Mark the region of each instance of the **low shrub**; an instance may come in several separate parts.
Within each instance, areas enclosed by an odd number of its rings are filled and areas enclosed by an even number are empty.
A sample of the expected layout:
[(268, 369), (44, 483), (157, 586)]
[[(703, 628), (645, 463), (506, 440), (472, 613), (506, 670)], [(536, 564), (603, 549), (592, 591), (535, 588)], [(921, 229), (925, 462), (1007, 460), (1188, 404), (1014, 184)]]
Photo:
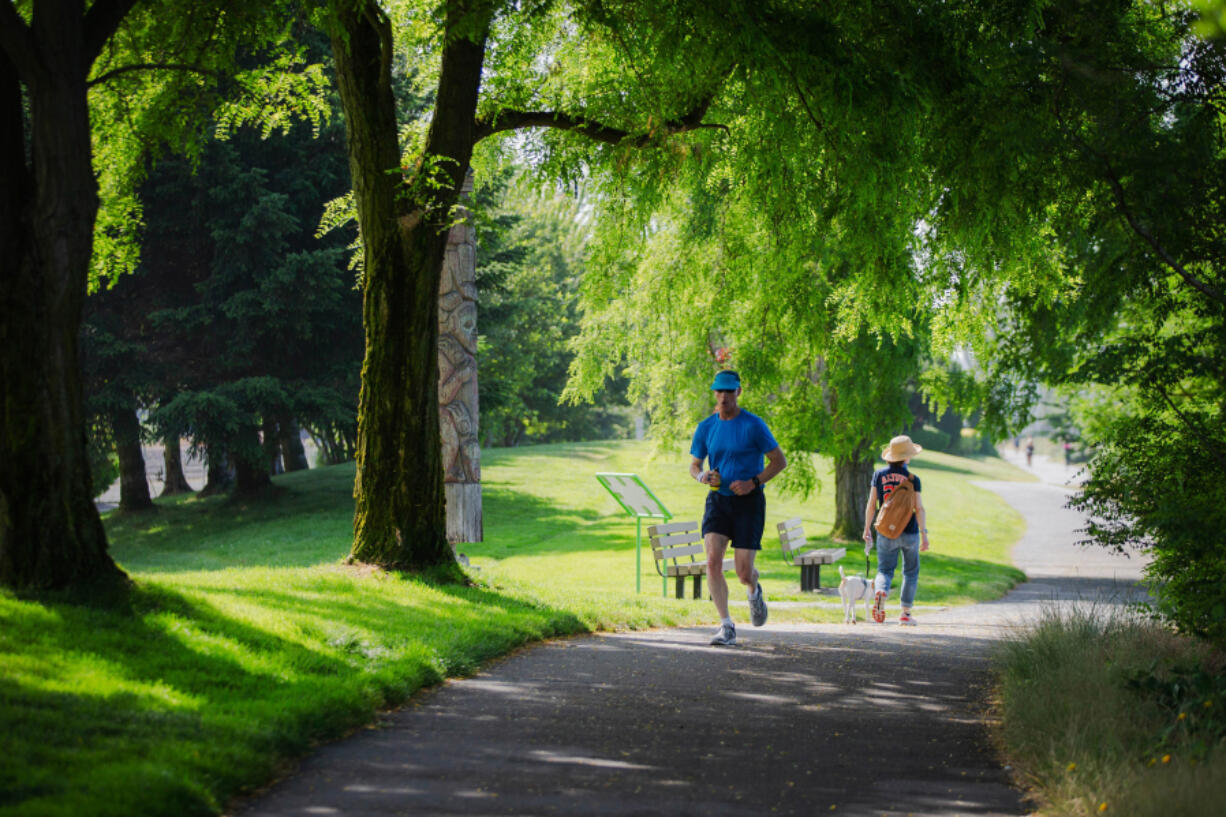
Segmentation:
[(961, 435), (957, 442), (956, 449), (952, 452), (964, 456), (973, 456), (992, 455), (996, 453), (993, 441), (989, 435), (976, 429), (970, 428), (965, 428), (961, 430)]
[(949, 435), (931, 426), (926, 425), (911, 434), (912, 440), (927, 450), (931, 451), (946, 452), (950, 451), (951, 443)]
[(996, 657), (999, 744), (1022, 780), (1030, 786), (1045, 815), (1125, 814), (1140, 817), (1203, 816), (1207, 805), (1226, 799), (1226, 699), (1222, 656), (1201, 641), (1178, 635), (1142, 616), (1105, 608), (1050, 610), (1033, 630), (1003, 644)]

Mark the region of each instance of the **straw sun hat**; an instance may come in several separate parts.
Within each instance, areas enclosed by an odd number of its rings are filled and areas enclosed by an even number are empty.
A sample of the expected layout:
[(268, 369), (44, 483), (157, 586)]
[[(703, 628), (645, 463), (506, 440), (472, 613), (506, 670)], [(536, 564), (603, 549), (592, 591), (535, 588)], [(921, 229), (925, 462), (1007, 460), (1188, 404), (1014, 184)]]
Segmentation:
[(917, 454), (923, 450), (921, 446), (912, 442), (911, 438), (905, 434), (893, 438), (888, 446), (881, 451), (881, 457), (888, 462), (896, 462), (904, 460)]

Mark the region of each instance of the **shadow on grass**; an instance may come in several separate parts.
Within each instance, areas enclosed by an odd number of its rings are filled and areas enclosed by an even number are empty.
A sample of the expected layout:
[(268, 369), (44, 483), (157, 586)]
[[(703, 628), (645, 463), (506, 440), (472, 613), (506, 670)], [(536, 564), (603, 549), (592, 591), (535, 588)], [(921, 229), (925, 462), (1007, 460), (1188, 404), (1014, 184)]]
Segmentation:
[(0, 595), (0, 721), (5, 757), (0, 776), (0, 814), (183, 815), (216, 814), (231, 796), (269, 780), (286, 760), (372, 719), (376, 709), (401, 702), (414, 691), (451, 675), (471, 672), (483, 662), (530, 640), (584, 629), (573, 615), (466, 586), (427, 586), (395, 576), (356, 578), (341, 571), (288, 575), (284, 588), (145, 584), (134, 587), (124, 603), (107, 606), (33, 602)]
[[(632, 548), (635, 534), (635, 519), (624, 515), (607, 515), (592, 509), (562, 508), (543, 499), (508, 489), (487, 486), (483, 489), (486, 541), (462, 546), (468, 554), (496, 558), (564, 552), (571, 553), (620, 547), (627, 535)], [(647, 525), (661, 520), (644, 521), (644, 541)]]
[[(18, 650), (23, 663), (45, 671), (48, 678), (7, 677), (0, 688), (0, 730), (9, 736), (3, 783), (6, 804), (18, 804), (47, 814), (212, 814), (230, 792), (270, 777), (276, 757), (305, 748), (310, 739), (307, 721), (271, 730), (259, 715), (263, 703), (284, 698), (287, 706), (275, 707), (283, 717), (292, 713), (295, 701), (319, 698), (310, 688), (313, 675), (335, 676), (339, 663), (218, 614), (210, 605), (161, 588), (133, 589), (130, 606), (100, 607), (62, 604), (47, 607), (54, 619)], [(299, 682), (289, 682), (284, 675), (252, 673), (222, 650), (188, 648), (189, 631), (242, 651), (276, 653), (305, 669)], [(153, 622), (172, 615), (179, 626), (174, 634)], [(6, 614), (6, 629), (23, 629)], [(318, 734), (328, 733), (326, 712)]]
[(502, 448), (482, 449), (481, 455), (484, 465), (493, 465), (504, 459), (538, 456), (547, 457), (563, 456), (569, 459), (582, 459), (596, 461), (604, 461), (617, 454), (626, 441), (599, 441), (516, 446), (512, 448)]
[(127, 570), (139, 573), (220, 569), (257, 566), (304, 567), (333, 562), (345, 556), (351, 544), (353, 508), (352, 488), (354, 468), (349, 464), (278, 476), (273, 490), (256, 497), (216, 497), (180, 496), (157, 501), (158, 513), (143, 515), (106, 515), (105, 522), (113, 556)]
[[(337, 562), (347, 554), (351, 544), (353, 508), (351, 467), (338, 466), (330, 478), (283, 479), (276, 494), (260, 499), (237, 500), (225, 497), (180, 499), (160, 505), (158, 514), (112, 515), (106, 521), (113, 557), (129, 571), (147, 574), (188, 571), (213, 571), (236, 567), (308, 567)], [(486, 486), (483, 490), (486, 542), (461, 546), (470, 555), (504, 558), (512, 556), (603, 550), (634, 542), (634, 520), (625, 516), (610, 516), (592, 509), (561, 507), (547, 500), (505, 488)]]

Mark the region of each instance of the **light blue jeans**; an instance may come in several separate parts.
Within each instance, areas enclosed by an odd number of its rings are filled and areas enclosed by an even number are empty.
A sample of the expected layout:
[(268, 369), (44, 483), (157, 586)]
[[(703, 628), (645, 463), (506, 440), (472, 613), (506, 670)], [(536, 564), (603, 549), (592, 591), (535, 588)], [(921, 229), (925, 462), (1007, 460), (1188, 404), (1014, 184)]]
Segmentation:
[(900, 552), (903, 558), (903, 579), (900, 597), (901, 606), (908, 609), (912, 607), (916, 593), (920, 564), (919, 555), (920, 533), (909, 534), (905, 533), (899, 537), (892, 539), (876, 533), (876, 545), (878, 557), (878, 572), (875, 579), (875, 590), (888, 592), (892, 584)]

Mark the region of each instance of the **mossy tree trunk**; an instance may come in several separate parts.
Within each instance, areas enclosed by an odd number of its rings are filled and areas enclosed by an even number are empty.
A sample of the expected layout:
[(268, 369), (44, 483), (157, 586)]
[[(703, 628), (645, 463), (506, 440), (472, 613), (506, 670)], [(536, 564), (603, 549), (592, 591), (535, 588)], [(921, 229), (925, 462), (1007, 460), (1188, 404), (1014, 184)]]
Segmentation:
[(870, 444), (866, 441), (855, 447), (849, 456), (835, 458), (835, 522), (830, 535), (837, 541), (848, 542), (861, 540), (865, 522), (865, 510), (875, 462), (871, 455)]
[[(94, 505), (88, 459), (77, 347), (99, 196), (91, 163), (91, 139), (86, 80), (93, 59), (132, 3), (97, 1), (87, 15), (81, 0), (41, 4), (32, 27), (25, 24), (8, 2), (0, 10), (0, 233), (0, 381), (0, 584), (17, 589), (86, 589), (123, 580), (124, 576), (108, 554), (106, 536)], [(29, 102), (29, 134), (21, 100), (23, 85)]]
[[(364, 316), (366, 343), (359, 404), (354, 559), (394, 569), (415, 570), (455, 563), (445, 532), (445, 501), (439, 430), (438, 383), (438, 294), (450, 216), (471, 158), (488, 12), (474, 12), (467, 3), (447, 4), (447, 36), (433, 120), (426, 141), (424, 163), (408, 179), (395, 172), (401, 163), (395, 105), (391, 84), (392, 40), (391, 25), (373, 1), (353, 6), (338, 1), (333, 8), (342, 32), (333, 39), (340, 93), (344, 107), (352, 177), (365, 253)], [(466, 19), (468, 37), (450, 34)], [(427, 173), (442, 184), (438, 189), (423, 183)]]
[(644, 130), (633, 134), (574, 113), (504, 109), (477, 118), (478, 94), (493, 4), (486, 0), (446, 1), (444, 45), (433, 113), (420, 164), (401, 175), (396, 113), (391, 84), (393, 38), (390, 23), (373, 0), (333, 0), (331, 8), (335, 25), (332, 41), (340, 93), (345, 113), (351, 172), (365, 254), (364, 314), (366, 351), (359, 404), (354, 559), (400, 570), (455, 564), (447, 539), (438, 400), (438, 296), (451, 210), (458, 198), (476, 142), (500, 131), (546, 127), (572, 130), (611, 145), (646, 146), (675, 133), (699, 128), (721, 78), (713, 78), (713, 91), (677, 120), (647, 122)]

